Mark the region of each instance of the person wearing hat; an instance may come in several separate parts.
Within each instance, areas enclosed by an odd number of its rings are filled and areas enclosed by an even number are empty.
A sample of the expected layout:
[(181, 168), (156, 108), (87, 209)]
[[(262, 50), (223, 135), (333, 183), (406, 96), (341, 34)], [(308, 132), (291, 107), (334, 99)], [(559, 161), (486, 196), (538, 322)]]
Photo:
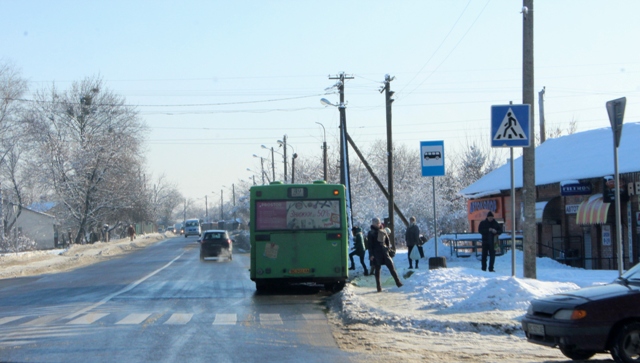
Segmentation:
[(485, 219), (480, 223), (478, 231), (482, 236), (482, 254), (481, 267), (484, 272), (487, 268), (487, 256), (489, 256), (489, 271), (494, 273), (495, 251), (495, 247), (494, 243), (496, 236), (502, 233), (502, 227), (494, 218), (493, 212), (489, 211)]
[(353, 226), (352, 231), (354, 238), (354, 245), (352, 251), (349, 255), (351, 266), (348, 270), (355, 270), (355, 264), (353, 256), (356, 255), (358, 256), (362, 265), (364, 269), (364, 275), (367, 276), (368, 272), (365, 262), (364, 258), (366, 249), (365, 246), (364, 239), (361, 228)]

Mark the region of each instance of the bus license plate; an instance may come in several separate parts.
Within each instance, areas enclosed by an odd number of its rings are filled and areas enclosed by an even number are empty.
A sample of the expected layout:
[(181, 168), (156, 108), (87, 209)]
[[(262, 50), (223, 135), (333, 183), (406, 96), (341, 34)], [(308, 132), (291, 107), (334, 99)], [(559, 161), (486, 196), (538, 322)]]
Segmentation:
[(529, 334), (534, 335), (540, 336), (544, 336), (545, 334), (544, 329), (544, 325), (538, 324), (530, 324), (532, 323), (528, 324), (528, 328)]
[(308, 268), (299, 268), (297, 269), (290, 269), (289, 273), (290, 272), (292, 274), (305, 274), (310, 272), (310, 269)]

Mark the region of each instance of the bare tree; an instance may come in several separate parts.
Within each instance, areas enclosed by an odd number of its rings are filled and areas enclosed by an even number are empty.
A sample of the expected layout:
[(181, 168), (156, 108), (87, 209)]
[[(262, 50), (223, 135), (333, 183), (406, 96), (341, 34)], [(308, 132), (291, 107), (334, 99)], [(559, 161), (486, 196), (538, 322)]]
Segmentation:
[(134, 187), (140, 183), (134, 170), (139, 170), (142, 161), (140, 148), (144, 127), (133, 107), (126, 105), (123, 98), (106, 89), (100, 78), (88, 78), (80, 82), (74, 82), (69, 90), (61, 92), (53, 86), (49, 89), (36, 92), (34, 104), (26, 120), (32, 136), (31, 140), (38, 149), (39, 161), (54, 189), (58, 199), (64, 206), (77, 231), (75, 238), (76, 243), (81, 242), (85, 234), (108, 214), (121, 208), (125, 204), (134, 205), (141, 202), (132, 199), (128, 192), (140, 192)]

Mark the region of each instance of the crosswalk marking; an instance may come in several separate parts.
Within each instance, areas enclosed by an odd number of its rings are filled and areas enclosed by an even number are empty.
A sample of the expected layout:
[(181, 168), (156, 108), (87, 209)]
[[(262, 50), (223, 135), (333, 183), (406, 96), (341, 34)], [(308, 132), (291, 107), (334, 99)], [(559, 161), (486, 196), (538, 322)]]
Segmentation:
[(183, 325), (188, 323), (192, 318), (193, 314), (179, 313), (175, 313), (171, 315), (171, 317), (163, 324), (172, 325)]
[(216, 314), (215, 319), (213, 323), (213, 325), (235, 325), (237, 321), (237, 314)]
[(129, 315), (123, 319), (117, 322), (116, 325), (130, 325), (139, 324), (149, 317), (152, 314), (135, 314), (135, 313)]
[(21, 319), (25, 316), (10, 316), (12, 317), (8, 317), (0, 318), (0, 325), (1, 325), (17, 320)]
[(326, 324), (326, 318), (324, 314), (302, 314), (304, 318), (308, 323), (315, 324)]
[[(65, 315), (57, 314), (38, 316), (31, 316), (25, 315), (0, 317), (0, 333), (5, 329), (11, 329), (16, 326), (24, 328), (36, 328), (54, 325), (88, 325), (93, 324), (107, 316), (113, 316), (117, 313), (101, 312), (99, 311), (94, 313), (87, 313), (77, 317), (69, 322)], [(145, 323), (154, 313), (132, 313), (127, 315), (118, 321), (112, 318), (102, 324), (123, 325), (137, 325)], [(327, 324), (327, 319), (325, 315), (321, 313), (308, 313), (290, 317), (290, 322), (302, 322), (313, 325)], [(255, 322), (262, 325), (283, 325), (284, 322), (281, 314), (275, 313), (259, 313)], [(169, 325), (185, 325), (193, 321), (194, 313), (174, 313), (162, 324)], [(234, 313), (220, 313), (215, 315), (212, 325), (237, 325), (239, 320), (238, 314)], [(149, 324), (159, 324), (155, 318)]]
[(85, 315), (84, 315), (77, 318), (67, 323), (68, 324), (78, 324), (82, 325), (91, 324), (96, 321), (110, 314), (102, 313), (90, 313)]
[(283, 323), (282, 318), (281, 320), (280, 314), (259, 314), (260, 322), (263, 325), (282, 325)]
[(21, 326), (40, 326), (48, 324), (62, 317), (61, 315), (51, 315), (47, 316), (43, 316), (21, 324)]

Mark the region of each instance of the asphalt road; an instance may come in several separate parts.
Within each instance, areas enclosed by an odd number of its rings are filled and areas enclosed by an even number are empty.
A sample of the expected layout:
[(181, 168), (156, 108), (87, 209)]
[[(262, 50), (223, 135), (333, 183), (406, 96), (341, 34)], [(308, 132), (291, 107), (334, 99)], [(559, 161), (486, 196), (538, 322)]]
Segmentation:
[(176, 237), (120, 257), (69, 272), (32, 277), (0, 280), (0, 362), (266, 362), (364, 362), (368, 357), (341, 351), (335, 341), (325, 313), (324, 299), (329, 295), (318, 288), (305, 286), (269, 294), (257, 294), (248, 272), (249, 258), (247, 254), (234, 254), (233, 261), (199, 260), (199, 248), (195, 237)]

